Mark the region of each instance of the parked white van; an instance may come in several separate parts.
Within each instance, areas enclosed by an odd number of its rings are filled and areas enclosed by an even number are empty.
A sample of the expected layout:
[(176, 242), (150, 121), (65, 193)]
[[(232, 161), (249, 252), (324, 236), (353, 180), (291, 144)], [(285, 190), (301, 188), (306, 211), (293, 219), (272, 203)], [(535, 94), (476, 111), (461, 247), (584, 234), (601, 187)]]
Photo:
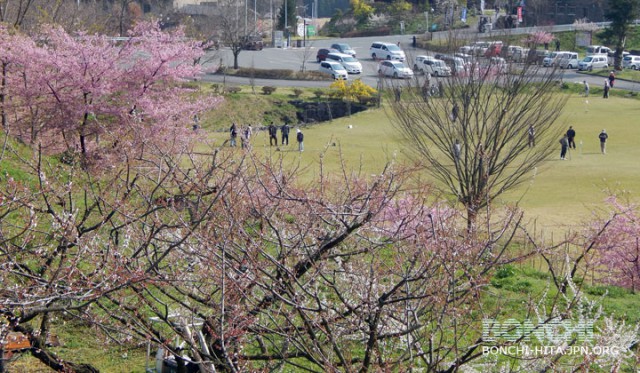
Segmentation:
[(591, 71), (595, 69), (603, 69), (608, 68), (608, 60), (607, 55), (591, 55), (593, 56), (588, 56), (578, 63), (578, 70), (582, 71), (585, 70)]
[(562, 51), (555, 51), (553, 52), (543, 59), (543, 65), (544, 67), (557, 66), (560, 59), (563, 56), (570, 52)]
[(451, 70), (449, 66), (443, 61), (430, 56), (420, 55), (421, 56), (416, 56), (414, 64), (414, 70), (423, 73), (428, 73), (434, 76), (451, 76)]
[(586, 54), (586, 56), (599, 55), (608, 55), (611, 51), (611, 49), (605, 46), (592, 45), (592, 46), (587, 47)]
[(579, 61), (580, 61), (578, 57), (578, 53), (574, 52), (567, 52), (566, 54), (560, 57), (557, 61), (557, 66), (558, 66), (562, 69), (574, 69), (578, 68)]
[(623, 58), (622, 64), (623, 68), (631, 69), (636, 70), (640, 69), (640, 56), (632, 55), (628, 55)]
[(393, 60), (404, 61), (406, 57), (404, 52), (395, 44), (391, 43), (379, 42), (373, 42), (369, 50), (369, 53), (374, 60), (379, 59)]

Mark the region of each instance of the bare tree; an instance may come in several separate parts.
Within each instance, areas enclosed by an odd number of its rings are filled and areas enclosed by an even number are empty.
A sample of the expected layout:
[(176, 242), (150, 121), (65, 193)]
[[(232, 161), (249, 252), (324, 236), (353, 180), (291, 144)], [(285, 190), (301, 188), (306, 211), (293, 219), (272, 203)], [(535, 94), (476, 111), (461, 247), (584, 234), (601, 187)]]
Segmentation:
[(305, 72), (307, 68), (307, 63), (308, 61), (313, 59), (313, 54), (314, 50), (312, 49), (313, 45), (313, 42), (306, 41), (306, 45), (303, 46), (303, 48), (298, 54), (300, 58), (301, 62), (300, 70), (301, 72)]
[(557, 147), (560, 129), (556, 122), (567, 99), (566, 95), (558, 94), (560, 76), (556, 70), (539, 70), (529, 65), (505, 65), (477, 59), (470, 63), (467, 70), (448, 78), (438, 78), (439, 97), (420, 97), (421, 87), (408, 92), (408, 99), (396, 101), (391, 105), (393, 122), (407, 140), (408, 148), (445, 191), (452, 194), (466, 209), (469, 228), (471, 228), (479, 211), (501, 194), (523, 182), (544, 162)]
[(213, 16), (213, 20), (219, 27), (221, 39), (224, 45), (230, 48), (234, 59), (233, 66), (234, 70), (238, 68), (238, 57), (244, 46), (247, 40), (247, 26), (245, 24), (245, 18), (243, 9), (241, 9), (242, 2), (231, 0), (220, 0), (217, 6), (217, 15)]

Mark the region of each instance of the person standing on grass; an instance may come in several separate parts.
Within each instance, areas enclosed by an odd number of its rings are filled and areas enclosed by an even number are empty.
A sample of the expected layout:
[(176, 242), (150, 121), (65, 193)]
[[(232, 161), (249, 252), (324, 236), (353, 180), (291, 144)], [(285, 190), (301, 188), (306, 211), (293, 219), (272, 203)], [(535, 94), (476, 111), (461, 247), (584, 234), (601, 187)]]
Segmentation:
[(268, 131), (269, 135), (270, 146), (273, 146), (274, 141), (276, 146), (278, 145), (277, 136), (277, 128), (272, 121), (268, 127)]
[(454, 103), (452, 108), (451, 117), (452, 122), (454, 122), (455, 123), (458, 117), (459, 113), (459, 108), (457, 104), (458, 103)]
[(610, 89), (614, 87), (615, 79), (615, 75), (614, 71), (611, 71), (608, 78), (609, 82)]
[(599, 136), (601, 151), (602, 154), (606, 154), (606, 142), (608, 138), (608, 134), (607, 134), (605, 129), (603, 129)]
[(299, 151), (302, 152), (304, 151), (304, 143), (303, 145), (304, 136), (301, 130), (299, 129), (297, 129), (297, 135), (296, 137), (298, 144)]
[(535, 146), (535, 130), (533, 126), (534, 125), (531, 125), (528, 130), (528, 146), (531, 147)]
[(458, 139), (456, 139), (452, 150), (453, 150), (454, 160), (456, 163), (459, 162), (461, 154), (461, 144)]
[(288, 144), (290, 128), (286, 122), (285, 123), (281, 128), (281, 132), (282, 138), (281, 145), (285, 146), (285, 141), (287, 146)]
[(584, 96), (587, 97), (589, 96), (589, 85), (586, 80), (583, 81), (584, 85)]
[(230, 128), (230, 145), (231, 147), (235, 147), (236, 145), (236, 141), (238, 133), (237, 130), (237, 126), (235, 122), (234, 122)]
[(566, 159), (566, 155), (569, 144), (567, 135), (566, 135), (560, 140), (561, 148), (561, 153), (560, 158), (561, 160), (565, 160)]
[(609, 97), (609, 89), (610, 91), (609, 80), (607, 79), (604, 80), (603, 94), (603, 98), (608, 99)]
[(573, 129), (571, 125), (568, 130), (566, 136), (567, 134), (569, 148), (574, 147), (572, 148), (576, 149), (575, 140), (576, 133), (574, 129)]

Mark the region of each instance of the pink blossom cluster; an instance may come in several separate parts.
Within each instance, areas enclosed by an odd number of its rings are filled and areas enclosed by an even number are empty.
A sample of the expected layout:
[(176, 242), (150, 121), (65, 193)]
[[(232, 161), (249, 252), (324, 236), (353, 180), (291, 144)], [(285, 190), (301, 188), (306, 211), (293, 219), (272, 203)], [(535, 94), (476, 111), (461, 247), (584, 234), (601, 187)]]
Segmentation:
[(121, 43), (102, 35), (70, 35), (60, 27), (44, 26), (38, 34), (31, 36), (21, 34), (4, 26), (0, 26), (0, 48), (3, 52), (0, 61), (2, 68), (1, 104), (3, 112), (3, 126), (27, 142), (41, 144), (51, 152), (70, 150), (89, 154), (92, 150), (122, 154), (149, 142), (166, 147), (180, 147), (191, 137), (194, 116), (214, 106), (220, 99), (196, 94), (196, 88), (183, 84), (187, 80), (196, 78), (202, 71), (197, 61), (204, 53), (199, 42), (186, 39), (182, 30), (169, 33), (161, 31), (155, 22), (141, 23), (129, 32), (129, 38)]

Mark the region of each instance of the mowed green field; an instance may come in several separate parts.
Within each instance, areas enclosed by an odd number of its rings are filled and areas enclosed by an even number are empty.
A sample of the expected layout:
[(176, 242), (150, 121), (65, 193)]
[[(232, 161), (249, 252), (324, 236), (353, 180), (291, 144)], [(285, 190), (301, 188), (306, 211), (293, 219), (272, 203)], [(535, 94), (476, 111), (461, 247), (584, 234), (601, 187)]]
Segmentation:
[[(593, 95), (587, 99), (572, 94), (559, 120), (559, 125), (567, 129), (571, 124), (577, 132), (576, 142), (577, 150), (571, 150), (567, 161), (559, 160), (560, 147), (559, 142), (554, 156), (517, 189), (504, 195), (497, 203), (510, 204), (518, 203), (526, 212), (529, 219), (534, 219), (544, 226), (557, 227), (567, 224), (571, 225), (589, 219), (591, 210), (604, 207), (603, 201), (609, 194), (608, 190), (629, 192), (632, 199), (637, 199), (640, 185), (640, 103), (637, 99), (614, 97), (607, 99)], [(253, 148), (257, 155), (276, 158), (283, 157), (287, 162), (298, 163), (304, 168), (303, 180), (319, 173), (321, 159), (326, 171), (335, 172), (340, 170), (340, 159), (345, 160), (348, 168), (365, 176), (376, 174), (389, 161), (408, 162), (407, 149), (386, 112), (384, 108), (369, 110), (350, 117), (302, 128), (305, 136), (305, 152), (298, 153), (294, 129), (290, 137), (290, 146), (270, 147), (266, 131), (259, 131), (252, 139)], [(609, 135), (606, 155), (601, 155), (598, 135), (603, 128)], [(214, 135), (217, 145), (227, 138), (227, 134), (218, 133)]]

